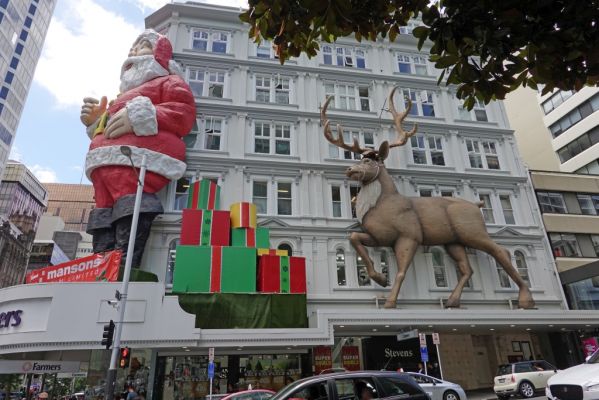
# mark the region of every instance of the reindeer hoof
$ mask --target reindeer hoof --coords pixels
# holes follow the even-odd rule
[[[393,309],[397,308],[397,302],[395,301],[387,300],[384,305],[384,308],[387,309]]]
[[[369,277],[373,280],[379,285],[382,287],[387,287],[388,285],[386,276],[378,272]]]
[[[460,299],[455,299],[449,298],[445,303],[444,307],[447,308],[460,308]]]
[[[526,292],[520,294],[519,296],[518,303],[518,307],[522,309],[531,309],[535,308],[535,302],[530,292],[528,291],[524,291]]]

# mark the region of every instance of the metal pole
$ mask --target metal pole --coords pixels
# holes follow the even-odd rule
[[[425,361],[423,361],[424,370],[424,374],[427,375],[428,375],[427,366],[427,362]]]
[[[441,357],[439,349],[439,345],[437,344],[436,343],[437,358],[439,366],[440,379],[444,380],[443,379],[443,375],[442,366]]]
[[[107,374],[105,393],[105,400],[113,400],[116,381],[117,369],[117,359],[119,354],[122,331],[124,317],[128,293],[127,294],[129,282],[136,235],[139,216],[146,170],[146,155],[144,154],[142,158],[133,214],[125,265],[118,307],[119,313],[117,320],[115,321],[116,329],[111,356],[110,365]]]

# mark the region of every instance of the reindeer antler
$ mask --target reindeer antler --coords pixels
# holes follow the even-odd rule
[[[398,140],[395,142],[390,144],[390,148],[399,146],[403,146],[407,141],[407,140],[415,134],[417,130],[417,124],[414,124],[413,128],[409,131],[405,131],[402,126],[402,122],[404,121],[406,117],[409,113],[412,106],[412,102],[411,99],[407,99],[408,103],[407,107],[405,111],[400,113],[396,110],[393,97],[396,90],[399,86],[395,86],[390,93],[388,98],[389,104],[389,110],[393,117],[394,122],[396,130],[399,136]]]
[[[327,140],[332,144],[343,149],[359,154],[363,154],[367,151],[373,151],[370,149],[361,148],[357,138],[353,137],[353,145],[349,145],[344,142],[342,125],[337,124],[337,129],[338,133],[336,138],[333,136],[329,121],[326,116],[326,111],[330,102],[333,98],[333,96],[328,96],[325,102],[322,107],[321,112],[321,121],[324,126],[324,135]]]

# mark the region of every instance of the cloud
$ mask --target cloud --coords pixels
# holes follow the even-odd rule
[[[53,183],[57,182],[57,175],[55,171],[51,168],[42,166],[36,164],[32,166],[27,166],[31,172],[35,175],[38,180],[43,183]]]
[[[22,154],[19,150],[17,146],[13,145],[10,152],[9,159],[12,160],[20,162],[22,162],[23,158]]]
[[[36,70],[35,80],[55,97],[57,106],[62,107],[80,107],[83,97],[90,96],[99,97],[103,95],[114,98],[118,92],[120,68],[134,40],[143,29],[142,25],[135,25],[126,21],[123,17],[104,8],[92,0],[62,0],[66,11],[55,16],[49,28],[43,51]]]

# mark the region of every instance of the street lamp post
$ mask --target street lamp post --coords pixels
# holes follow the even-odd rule
[[[116,321],[116,328],[109,368],[107,374],[105,393],[105,400],[113,400],[116,381],[117,369],[117,361],[119,353],[123,324],[128,293],[128,289],[136,236],[146,170],[146,156],[144,153],[142,157],[132,219],[124,272],[120,291],[117,295],[117,306],[119,313]],[[132,155],[131,148],[127,146],[121,146],[120,150],[122,154],[129,158],[132,166],[135,170],[131,155]]]

